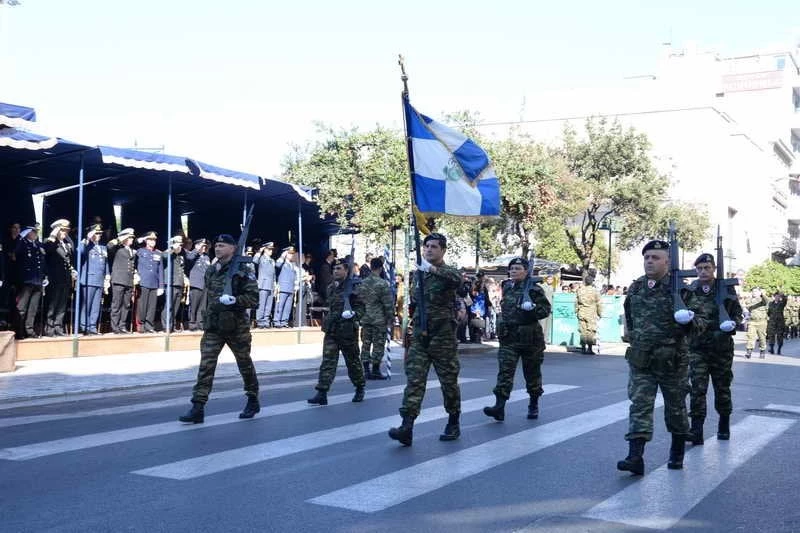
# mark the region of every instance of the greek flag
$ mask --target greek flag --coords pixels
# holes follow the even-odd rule
[[[486,152],[466,136],[419,113],[404,99],[407,132],[412,146],[411,170],[416,208],[425,215],[446,214],[461,216],[498,216],[500,212],[500,193],[499,182]]]

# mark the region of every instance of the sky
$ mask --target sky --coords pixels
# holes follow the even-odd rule
[[[398,54],[405,55],[412,103],[419,111],[434,117],[461,110],[476,111],[485,122],[516,120],[523,111],[523,103],[539,90],[607,85],[624,77],[653,73],[664,41],[680,47],[691,41],[732,56],[799,41],[800,16],[796,1],[693,1],[647,2],[643,0],[546,2],[535,0],[320,1],[224,0],[21,0],[18,6],[0,5],[0,101],[36,107],[41,131],[78,142],[140,148],[163,147],[167,153],[199,159],[216,165],[273,178],[281,172],[281,162],[292,144],[303,145],[318,137],[317,122],[340,128],[402,127]]]

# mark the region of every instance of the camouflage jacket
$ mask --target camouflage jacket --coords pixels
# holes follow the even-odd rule
[[[361,284],[354,284],[350,296],[350,306],[356,317],[349,319],[345,319],[341,316],[344,310],[344,302],[345,282],[333,281],[328,287],[326,300],[329,310],[324,319],[323,328],[324,332],[332,332],[340,326],[346,324],[351,324],[355,326],[357,321],[361,320],[365,312],[365,307],[363,301],[360,296]]]
[[[226,278],[230,262],[222,264],[218,262],[207,269],[205,273],[205,288],[207,299],[207,324],[214,324],[221,314],[226,314],[226,319],[230,319],[229,312],[233,314],[238,323],[246,323],[250,321],[245,309],[253,308],[258,305],[259,296],[254,266],[250,263],[240,263],[238,272],[234,274],[232,281],[232,296],[236,297],[236,302],[231,305],[225,305],[219,302],[219,297],[224,293]]]
[[[602,305],[601,298],[597,290],[591,285],[579,287],[576,293],[576,299],[575,306],[576,314],[579,319],[590,320],[598,318],[602,316]]]
[[[768,323],[775,327],[785,327],[784,310],[787,301],[784,299],[778,302],[772,301],[768,305],[767,311]]]
[[[365,309],[364,315],[360,322],[364,325],[378,326],[384,327],[392,323],[394,316],[394,304],[389,283],[378,275],[371,273],[361,284],[359,290],[359,295],[364,303]]]
[[[683,326],[674,321],[674,307],[671,289],[671,278],[668,274],[659,280],[650,280],[645,276],[640,277],[631,284],[624,302],[624,312],[629,339],[632,347],[646,350],[660,346],[677,345],[681,348],[685,346],[686,336],[690,329],[689,325]],[[682,295],[685,302],[688,290],[682,288]]]
[[[766,296],[762,294],[760,298],[756,298],[751,295],[747,295],[742,298],[742,305],[749,313],[749,318],[750,322],[763,322],[767,320],[767,308],[768,302]]]
[[[707,285],[701,284],[699,280],[695,280],[690,284],[684,296],[686,307],[695,313],[694,325],[689,341],[691,346],[700,347],[712,345],[722,338],[732,337],[736,331],[724,332],[719,329],[719,308],[716,302],[716,287],[714,283]],[[737,325],[743,322],[743,312],[733,287],[727,287],[729,298],[725,300],[725,308],[729,316]]]
[[[501,312],[498,316],[498,328],[533,324],[549,316],[551,312],[551,305],[546,296],[543,289],[534,283],[529,292],[530,297],[535,306],[530,312],[519,308],[523,301],[525,281],[514,282],[507,279],[502,286],[502,297],[500,305]]]
[[[787,326],[795,326],[799,323],[800,317],[800,306],[797,302],[793,301],[788,301],[784,310],[784,318]]]
[[[430,321],[454,321],[454,304],[457,290],[461,285],[461,276],[455,268],[442,263],[434,273],[427,272],[423,273],[423,287],[426,317]],[[418,326],[419,310],[416,301],[417,297],[416,284],[419,273],[415,273],[412,277],[411,296],[411,303],[413,310],[414,325]]]

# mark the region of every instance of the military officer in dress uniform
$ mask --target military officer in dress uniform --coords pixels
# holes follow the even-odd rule
[[[271,326],[271,316],[273,304],[273,296],[275,281],[275,267],[276,263],[272,256],[274,248],[274,242],[266,242],[260,249],[253,260],[256,267],[259,292],[259,303],[256,315],[256,325],[260,328],[267,328]]]
[[[174,236],[170,241],[170,251],[171,259],[170,264],[171,272],[168,271],[168,256],[166,253],[162,255],[162,259],[164,271],[163,279],[165,288],[168,283],[171,294],[171,320],[169,320],[166,314],[166,303],[162,311],[161,320],[166,331],[168,327],[170,331],[174,331],[177,326],[177,320],[182,301],[182,295],[186,283],[185,272],[185,257],[183,249],[183,236]]]
[[[82,290],[81,295],[81,311],[79,327],[80,332],[89,335],[97,335],[104,287],[110,278],[107,247],[99,243],[102,237],[102,227],[98,224],[91,226],[85,239],[80,242],[78,249],[78,255],[81,267],[81,274],[80,286]]]
[[[136,252],[131,248],[136,235],[133,228],[125,228],[119,234],[117,238],[110,241],[107,246],[108,255],[111,266],[111,287],[112,293],[111,316],[111,329],[113,333],[118,334],[128,333],[127,323],[133,295]]]
[[[47,318],[45,336],[65,336],[64,321],[74,281],[77,279],[77,272],[73,266],[74,244],[69,237],[70,223],[67,219],[60,219],[51,224],[51,233],[44,245],[48,276],[50,283],[47,293]]]
[[[194,249],[185,252],[185,272],[189,279],[189,327],[190,331],[195,331],[199,328],[202,329],[205,310],[206,305],[205,300],[205,273],[211,263],[208,253],[209,240],[202,238],[194,242]]]
[[[274,312],[273,320],[275,327],[288,327],[288,321],[291,313],[295,291],[297,286],[297,266],[295,260],[296,254],[294,246],[289,246],[283,249],[282,254],[276,262],[276,268],[279,269],[278,280],[279,299]]]
[[[163,253],[155,248],[157,237],[156,232],[151,231],[138,239],[139,243],[144,242],[145,246],[136,250],[136,270],[139,276],[141,289],[137,311],[141,333],[155,333],[154,326],[157,298],[164,293],[164,270],[162,264]]]
[[[17,306],[21,328],[24,327],[24,331],[19,332],[20,338],[31,337],[38,337],[34,328],[37,314],[41,301],[43,290],[49,283],[46,274],[45,249],[38,241],[38,233],[39,227],[38,225],[27,226],[20,234],[21,239],[16,244],[15,255],[19,273],[20,286],[18,291]]]

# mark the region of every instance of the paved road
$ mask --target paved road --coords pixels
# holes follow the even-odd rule
[[[3,532],[77,531],[218,532],[236,531],[317,532],[407,531],[418,532],[557,531],[561,533],[596,531],[800,531],[800,511],[797,507],[797,466],[800,462],[800,367],[791,365],[736,362],[732,440],[720,443],[713,438],[716,416],[708,420],[706,445],[689,450],[684,471],[666,471],[669,437],[663,428],[662,409],[656,411],[656,436],[646,449],[647,474],[639,479],[616,471],[615,462],[626,454],[627,370],[622,357],[549,354],[544,367],[545,389],[539,421],[525,419],[527,399],[520,379],[504,424],[484,417],[481,408],[489,404],[497,366],[493,354],[466,356],[462,362],[463,396],[462,439],[443,443],[437,438],[446,420],[436,379],[432,374],[423,414],[415,428],[414,447],[404,448],[386,437],[386,430],[400,421],[397,412],[405,379],[401,375],[388,382],[370,382],[366,402],[351,404],[352,387],[343,373],[336,379],[328,407],[308,407],[304,400],[313,393],[314,372],[300,371],[261,378],[265,409],[252,421],[239,421],[236,415],[245,403],[237,380],[222,380],[208,405],[205,425],[179,425],[175,418],[188,407],[188,387],[170,385],[0,410],[0,525]]]

